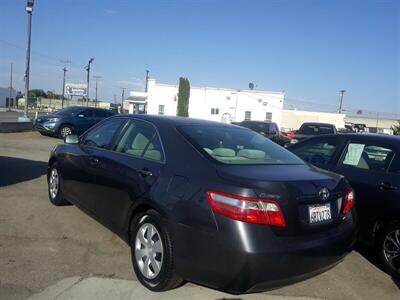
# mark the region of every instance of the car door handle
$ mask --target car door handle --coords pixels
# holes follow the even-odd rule
[[[95,165],[99,163],[99,159],[95,157],[91,157],[89,160],[91,164]]]
[[[137,172],[144,177],[151,176],[153,175],[151,171],[150,171],[146,168],[142,169]]]
[[[379,185],[380,189],[385,190],[396,190],[399,188],[396,186],[394,186],[389,183],[381,182]]]

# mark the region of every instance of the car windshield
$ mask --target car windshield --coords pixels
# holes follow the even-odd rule
[[[68,116],[73,116],[82,110],[82,108],[76,108],[78,107],[71,108],[71,107],[69,108],[65,108],[60,110],[54,113],[57,115]]]
[[[302,134],[315,135],[326,134],[330,134],[334,133],[333,127],[328,125],[310,124],[303,124],[299,130],[298,133]]]
[[[183,126],[179,127],[180,132],[198,149],[210,157],[220,162],[227,164],[260,164],[264,165],[275,164],[303,164],[303,161],[290,152],[266,138],[248,129],[226,126],[206,126],[193,125],[189,126]]]

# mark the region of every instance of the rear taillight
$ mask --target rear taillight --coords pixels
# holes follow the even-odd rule
[[[355,197],[354,192],[352,188],[351,189],[350,187],[345,196],[345,198],[343,206],[343,210],[342,212],[344,216],[348,214],[355,205]]]
[[[291,139],[296,138],[297,137],[296,132],[291,132],[287,134],[287,137]]]
[[[210,205],[213,212],[227,217],[233,219],[249,223],[269,225],[280,227],[286,227],[286,222],[279,204],[275,200],[251,198],[238,196],[216,191],[208,191],[207,194]]]

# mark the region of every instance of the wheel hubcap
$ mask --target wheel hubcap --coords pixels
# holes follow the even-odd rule
[[[50,177],[49,180],[49,187],[51,198],[53,199],[57,196],[59,185],[59,178],[58,174],[57,169],[53,168],[51,171]]]
[[[160,234],[156,227],[148,223],[144,223],[146,224],[142,224],[137,232],[135,242],[135,258],[138,266],[143,276],[148,279],[152,279],[156,277],[160,272],[162,266],[163,260],[163,246]]]
[[[392,268],[399,272],[400,270],[400,229],[397,229],[387,234],[383,244],[383,249],[384,255],[386,259]]]
[[[63,137],[67,137],[66,136],[71,134],[72,132],[70,128],[68,127],[63,127],[61,130],[61,134]]]

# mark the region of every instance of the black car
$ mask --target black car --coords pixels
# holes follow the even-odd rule
[[[290,144],[294,144],[312,137],[320,135],[332,134],[336,134],[337,132],[335,125],[327,123],[306,122],[302,124],[300,128],[297,130],[287,135],[290,139]]]
[[[139,115],[119,115],[103,121],[79,137],[71,135],[52,151],[48,166],[49,199],[55,205],[74,204],[113,231],[130,245],[134,271],[142,284],[153,291],[164,291],[178,286],[185,280],[234,293],[263,290],[297,281],[320,273],[337,264],[351,250],[356,236],[357,218],[353,209],[354,199],[352,189],[343,177],[308,165],[296,156],[268,139],[246,128],[208,121],[174,117]]]
[[[96,108],[74,107],[69,107],[60,110],[52,114],[39,116],[35,121],[34,128],[44,135],[49,135],[58,136],[64,138],[68,135],[73,133],[78,135],[84,132],[92,126],[104,119],[113,115],[114,115],[114,112],[104,109]]]
[[[335,135],[319,136],[289,147],[294,153],[306,161],[324,169],[342,174],[347,178],[354,189],[357,197],[357,210],[360,220],[360,240],[376,248],[386,270],[391,274],[400,277],[400,136],[369,134],[341,134]]]
[[[285,146],[289,144],[290,140],[289,138],[281,134],[280,132],[277,124],[273,122],[261,121],[256,121],[246,120],[239,123],[235,123],[234,125],[237,125],[248,128],[270,139],[276,143],[282,146]]]

